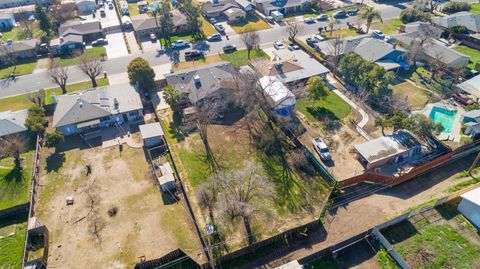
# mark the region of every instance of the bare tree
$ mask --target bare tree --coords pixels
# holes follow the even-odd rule
[[[241,40],[244,44],[247,50],[248,61],[249,59],[250,61],[250,55],[252,50],[258,49],[260,41],[260,37],[257,32],[256,32],[250,27],[248,27],[240,33],[240,38]]]
[[[286,32],[289,36],[290,40],[294,40],[295,38],[303,29],[302,25],[299,24],[292,20],[288,20],[287,22],[287,26],[285,29]]]
[[[21,168],[21,154],[25,149],[27,144],[25,139],[20,135],[11,135],[4,138],[0,138],[0,156],[3,157],[10,157],[14,158],[14,161],[15,167]]]
[[[438,77],[437,76],[441,78],[444,74],[444,73],[448,72],[448,65],[445,63],[444,58],[440,53],[437,53],[433,58],[430,63],[431,67],[431,74],[432,78],[436,79]]]
[[[63,95],[67,93],[66,84],[67,86],[68,74],[68,68],[60,65],[58,63],[56,60],[51,60],[48,72],[52,82],[56,83],[61,89]]]
[[[12,47],[13,46],[1,45],[0,46],[0,63],[7,66],[13,66],[13,69],[11,73],[11,76],[15,77],[15,74],[17,66],[17,55],[14,51]]]
[[[340,33],[336,33],[328,42],[328,47],[326,52],[329,56],[328,61],[334,69],[335,70],[336,70],[340,59],[340,57],[343,53],[345,48],[345,43],[341,38]]]
[[[30,102],[39,106],[40,107],[44,107],[45,105],[45,90],[43,89],[41,89],[36,92],[34,92],[30,93],[28,97]]]
[[[340,21],[339,20],[334,18],[330,18],[328,25],[330,34],[330,37],[332,37],[334,28],[336,27],[334,26],[340,24]]]
[[[92,87],[97,87],[96,77],[100,75],[102,71],[102,67],[100,61],[96,59],[91,58],[84,54],[85,55],[81,56],[79,68],[90,78],[92,83]]]
[[[85,194],[87,195],[87,203],[86,205],[88,209],[87,217],[88,223],[88,229],[91,235],[100,243],[101,241],[101,232],[105,227],[105,222],[100,214],[99,209],[100,200],[101,200],[100,196],[97,192],[97,188],[93,181],[85,190]]]
[[[408,55],[410,60],[413,64],[416,69],[416,67],[418,58],[420,58],[424,52],[424,51],[429,49],[428,46],[433,42],[433,38],[438,35],[438,30],[432,26],[428,25],[424,25],[418,29],[415,33],[410,36],[410,42],[407,44],[403,44],[409,48]]]
[[[214,211],[217,201],[217,190],[215,186],[217,175],[213,173],[207,180],[206,182],[202,183],[199,187],[196,192],[196,197],[200,207],[208,210],[211,223],[215,225],[214,215]]]
[[[26,11],[25,10],[21,10],[17,15],[16,13],[16,19],[15,19],[19,24],[22,29],[22,32],[23,36],[25,39],[29,39],[33,37],[33,33],[32,26],[34,21],[29,18],[31,18],[30,14]]]

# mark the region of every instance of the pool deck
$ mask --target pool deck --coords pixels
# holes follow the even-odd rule
[[[422,110],[412,113],[421,113],[428,117],[430,114],[433,107],[437,107],[442,108],[448,110],[456,111],[455,118],[454,118],[450,133],[442,133],[436,137],[440,140],[450,140],[457,143],[460,142],[461,136],[461,118],[465,111],[463,107],[455,103],[448,100],[443,100],[436,103],[428,104]]]

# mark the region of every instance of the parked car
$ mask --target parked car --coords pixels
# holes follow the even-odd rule
[[[106,15],[105,9],[103,7],[101,8],[100,9],[100,13],[101,17],[105,17]]]
[[[267,22],[271,24],[275,24],[275,21],[273,17],[271,16],[267,16],[266,18]]]
[[[321,21],[323,21],[328,20],[329,16],[326,14],[321,14],[317,16],[316,19],[316,20]]]
[[[94,41],[93,41],[91,45],[94,46],[102,46],[108,44],[108,40],[103,38],[100,38],[98,39]]]
[[[179,49],[188,47],[190,45],[188,41],[182,40],[178,40],[176,41],[171,44],[171,48],[174,49]]]
[[[113,9],[114,7],[112,2],[111,1],[108,5],[109,9]]]
[[[274,48],[278,50],[286,48],[285,47],[285,45],[280,41],[275,41],[273,44]]]
[[[304,21],[305,23],[310,24],[315,23],[315,20],[313,18],[309,17],[310,18],[305,18]]]
[[[323,36],[319,35],[316,35],[312,37],[317,40],[319,41],[317,42],[325,41],[325,38]]]
[[[311,37],[308,37],[306,40],[307,45],[308,45],[313,48],[315,48],[316,43],[318,42],[315,38]]]
[[[312,143],[314,148],[322,160],[327,161],[331,160],[332,159],[328,147],[324,141],[323,139],[317,137],[317,138],[312,139]]]
[[[335,14],[334,12],[332,16],[335,18],[341,18],[346,17],[347,13],[345,11],[341,10],[338,10],[340,11],[336,11]]]
[[[382,41],[385,37],[385,35],[382,31],[378,30],[373,30],[375,31],[372,31],[371,35],[373,38],[382,39]]]
[[[218,33],[216,34],[214,34],[207,37],[207,40],[210,41],[221,41],[222,39],[221,35]]]
[[[202,51],[196,50],[193,50],[185,52],[185,59],[186,61],[198,59],[204,56],[204,53]]]
[[[215,24],[216,23],[216,19],[214,18],[210,18],[209,20],[211,24]]]
[[[225,30],[224,26],[219,23],[215,23],[214,26],[215,29],[220,32],[224,32]]]
[[[395,44],[397,40],[395,37],[390,36],[386,36],[384,40],[386,40],[384,41],[390,44]]]
[[[236,51],[236,46],[232,44],[227,44],[223,46],[223,49],[224,53],[228,53]]]
[[[288,47],[289,50],[291,51],[295,50],[299,50],[300,48],[298,45],[294,44],[290,44]]]
[[[157,40],[157,36],[153,33],[152,32],[149,36],[151,42],[156,42]]]
[[[347,11],[348,16],[356,16],[358,13],[359,9],[352,9]]]

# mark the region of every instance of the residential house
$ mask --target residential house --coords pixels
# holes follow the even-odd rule
[[[295,53],[288,50],[277,50],[273,52],[276,55],[271,59],[259,58],[252,61],[252,66],[264,76],[275,76],[281,82],[285,84],[293,83],[306,80],[310,77],[315,76],[319,76],[325,78],[329,71],[326,67],[306,54],[304,53]]]
[[[80,35],[68,35],[65,37],[58,38],[50,41],[50,52],[52,56],[69,55],[73,55],[77,53],[78,51],[78,54],[82,54],[84,49],[85,49],[85,46],[83,42],[83,37]]]
[[[143,119],[143,106],[138,92],[130,85],[130,84],[127,83],[113,86],[106,86],[72,93],[56,97],[57,100],[54,113],[52,126],[67,136],[75,134],[84,134],[87,138],[101,135],[100,129],[132,121]]]
[[[239,8],[230,8],[223,12],[223,13],[227,19],[228,23],[232,23],[245,20],[246,16],[246,12]]]
[[[378,168],[384,165],[394,163],[399,163],[408,159],[418,157],[422,153],[421,144],[410,132],[403,130],[399,130],[390,135],[386,135],[354,146],[357,153],[357,157],[361,163],[365,165],[366,169],[372,170],[373,169]]]
[[[432,19],[432,22],[437,25],[446,29],[449,29],[455,26],[464,26],[470,31],[474,33],[480,32],[480,15],[471,13],[469,12],[464,11],[456,13],[443,17],[436,17]]]
[[[35,19],[34,15],[35,9],[35,5],[25,5],[21,6],[2,9],[0,11],[2,13],[7,13],[12,14],[15,20],[17,21],[25,18],[26,17],[30,19],[30,20],[34,20]]]
[[[38,40],[34,39],[30,39],[26,40],[15,42],[11,45],[0,45],[0,64],[3,64],[9,60],[5,57],[8,55],[14,55],[16,59],[22,60],[25,59],[31,59],[37,57],[37,48]]]
[[[477,110],[473,110],[465,112],[462,116],[462,122],[465,123],[471,122],[480,123],[480,110],[476,109]]]
[[[473,110],[465,112],[461,117],[462,121],[463,122],[465,126],[464,134],[472,137],[473,138],[478,138],[480,135],[480,110]]]
[[[204,65],[196,68],[188,69],[164,75],[168,84],[173,86],[182,93],[182,104],[194,103],[204,98],[214,95],[220,95],[228,101],[233,101],[233,96],[231,92],[234,88],[234,83],[233,79],[234,70],[230,62],[225,62],[213,63],[215,64]]]
[[[8,30],[13,28],[15,24],[15,20],[13,14],[6,12],[0,12],[0,30],[5,31],[3,30]]]
[[[233,8],[237,8],[239,7],[237,3],[233,0],[224,0],[220,1],[216,0],[211,2],[206,2],[202,4],[202,10],[203,14],[207,17],[219,17],[223,15],[225,11],[230,9]]]
[[[60,38],[64,43],[68,38],[68,40],[73,39],[76,41],[81,39],[83,43],[90,43],[95,40],[105,37],[100,21],[96,20],[91,21],[71,22],[67,22],[61,25],[58,30]],[[76,36],[72,37],[69,36]]]
[[[463,194],[461,196],[462,199],[458,207],[458,211],[464,216],[474,225],[478,228],[480,228],[480,187],[476,188]]]
[[[92,13],[96,11],[96,1],[94,0],[76,0],[76,4],[78,11],[82,14],[88,14]]]
[[[158,18],[156,23],[155,19],[147,14],[142,14],[135,16],[131,17],[132,21],[132,25],[136,35],[138,39],[142,39],[142,37],[147,37],[152,33],[159,33],[158,25],[160,24],[160,18]],[[171,14],[172,16],[173,23],[175,27],[174,34],[178,34],[186,32],[189,30],[186,17],[183,13],[178,10],[172,10]]]
[[[250,13],[255,11],[255,7],[250,1],[246,0],[236,0],[237,5],[244,11],[247,13]]]
[[[16,0],[0,0],[0,9],[4,9],[14,7],[26,6],[30,5],[34,5],[38,2],[42,3],[44,7],[54,2],[53,0],[20,0],[22,1]]]
[[[293,112],[295,107],[296,101],[295,95],[275,76],[265,76],[260,78],[259,82],[263,90],[269,97],[270,104],[274,109],[277,115],[284,117],[291,115]]]
[[[478,75],[457,85],[458,88],[463,91],[471,95],[476,102],[480,101],[480,75]]]
[[[312,4],[312,0],[258,0],[254,3],[256,3],[256,9],[262,13],[266,16],[270,16],[272,12],[278,11],[284,15],[289,15],[293,14],[300,13],[310,10]]]
[[[27,131],[27,127],[25,125],[26,118],[29,110],[25,109],[24,110],[14,111],[10,111],[0,112],[0,138],[4,138],[10,135],[19,134]]]
[[[156,122],[152,122],[154,123],[143,124],[145,125],[140,125],[139,128],[144,144],[144,146],[148,148],[163,144],[164,142],[163,137],[164,139],[164,133],[160,123]]]

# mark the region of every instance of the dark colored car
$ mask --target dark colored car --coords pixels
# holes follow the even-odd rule
[[[307,45],[308,45],[313,48],[315,48],[315,46],[317,42],[317,40],[315,38],[311,37],[307,38],[306,41]]]
[[[358,13],[359,9],[352,9],[347,11],[348,16],[356,16]]]
[[[227,53],[236,51],[236,49],[237,49],[235,45],[231,44],[226,44],[228,45],[224,45],[223,48],[224,53]]]
[[[102,46],[108,44],[108,40],[103,38],[99,38],[101,39],[98,39],[92,42],[92,46]]]
[[[203,57],[204,55],[202,51],[196,50],[193,50],[185,52],[185,60],[188,61],[195,60]]]

